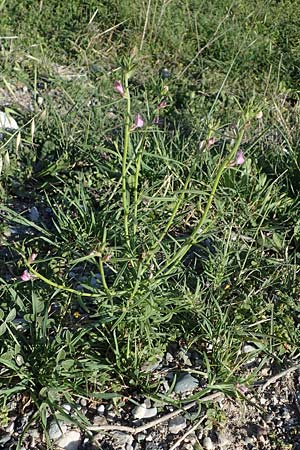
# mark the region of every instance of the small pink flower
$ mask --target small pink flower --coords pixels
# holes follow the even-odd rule
[[[135,130],[137,128],[142,128],[144,125],[144,121],[139,113],[135,115],[135,121],[131,128],[131,131]]]
[[[166,101],[162,101],[162,103],[161,101],[157,107],[158,110],[163,109],[167,107],[167,103]]]
[[[245,384],[238,384],[240,383],[236,384],[237,391],[244,395],[245,394],[249,391],[248,390],[247,386],[243,385]]]
[[[214,145],[216,141],[215,137],[210,137],[207,142],[207,148],[209,148],[213,145]]]
[[[204,141],[204,140],[199,143],[199,150],[202,151],[207,150],[216,143],[216,141],[215,137],[210,137],[208,140]]]
[[[242,165],[245,161],[244,155],[242,150],[239,150],[236,155],[235,162],[236,165]]]
[[[237,151],[235,158],[232,162],[231,160],[230,167],[241,165],[245,162],[245,158],[242,150],[238,150],[240,151]]]
[[[26,282],[32,280],[33,277],[32,276],[28,271],[29,270],[25,270],[21,276],[20,277],[22,281]]]
[[[114,88],[123,98],[125,94],[125,92],[121,82],[119,81],[115,81],[114,86]]]
[[[28,259],[28,264],[32,264],[30,263],[34,262],[38,255],[37,253],[32,253]]]

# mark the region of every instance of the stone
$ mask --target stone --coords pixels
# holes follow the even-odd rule
[[[202,442],[202,445],[205,450],[212,450],[214,447],[214,445],[210,437],[209,438],[208,436],[204,438]]]
[[[93,424],[93,425],[98,426],[100,426],[107,425],[107,421],[104,415],[96,415],[98,416],[94,416],[92,420]]]
[[[30,210],[29,213],[29,217],[32,222],[38,222],[40,218],[40,214],[38,210],[34,205]]]
[[[154,417],[157,415],[157,409],[156,407],[150,408],[146,408],[145,404],[141,404],[133,409],[132,413],[134,418],[137,419],[149,418]]]
[[[6,433],[12,434],[14,430],[15,425],[14,421],[11,421],[10,424],[5,427],[5,429]]]
[[[186,420],[185,418],[181,416],[179,416],[172,418],[169,422],[169,429],[170,433],[175,434],[177,434],[182,431],[186,428]]]
[[[68,414],[69,414],[72,408],[71,409],[71,405],[67,404],[63,404],[62,407],[62,408],[64,411],[65,412]]]
[[[179,394],[192,391],[198,387],[199,383],[198,379],[189,374],[184,374],[184,375],[180,377],[176,384],[174,388],[174,392],[178,394]]]
[[[81,444],[81,434],[79,430],[70,430],[68,431],[56,441],[57,446],[65,450],[78,450],[78,449]]]
[[[9,115],[2,111],[0,111],[0,127],[1,129],[10,130],[18,130],[19,128],[18,124],[17,123],[14,118],[10,115]]]
[[[58,423],[56,420],[52,420],[50,423],[48,434],[49,434],[49,438],[52,440],[56,440],[60,438],[67,430],[67,428],[66,424],[60,421]]]
[[[227,434],[221,431],[216,433],[217,434],[218,444],[222,450],[226,448],[230,445],[231,445],[231,440]]]
[[[0,438],[0,445],[3,445],[10,441],[11,437],[12,437],[10,433],[7,433],[3,434]]]
[[[250,344],[246,344],[242,347],[242,351],[243,353],[247,353],[256,352],[257,350],[257,348]]]
[[[133,436],[127,433],[116,431],[111,433],[114,443],[114,448],[119,448],[119,447],[123,448],[127,446],[129,444],[130,446],[133,442]]]
[[[162,357],[160,356],[155,356],[144,363],[141,368],[142,371],[147,373],[152,372],[157,369],[160,365],[162,360]]]

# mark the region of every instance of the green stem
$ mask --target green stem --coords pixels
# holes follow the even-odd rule
[[[136,149],[137,154],[136,163],[135,175],[134,182],[134,219],[133,232],[134,236],[136,236],[137,230],[137,226],[138,206],[138,186],[140,171],[142,158],[143,148],[144,139],[141,139]]]
[[[127,161],[130,139],[130,130],[131,108],[131,102],[129,89],[128,84],[129,78],[129,74],[125,72],[124,80],[125,96],[127,100],[127,108],[125,120],[124,139],[123,155],[122,164],[122,198],[124,214],[124,224],[125,240],[128,248],[130,248],[129,227],[128,223],[129,211],[129,204],[130,200],[128,196],[127,183]]]
[[[201,234],[208,229],[202,230],[203,225],[206,221],[210,208],[214,199],[219,182],[223,173],[229,165],[234,158],[240,146],[245,130],[245,125],[241,130],[234,145],[227,158],[223,162],[220,167],[218,171],[214,182],[212,188],[211,192],[202,216],[192,233],[186,240],[184,244],[165,265],[156,275],[156,277],[162,275],[160,274],[169,275],[173,269],[182,259],[194,244],[198,241],[200,234]],[[166,271],[169,267],[169,269],[166,273]]]
[[[27,264],[28,269],[30,273],[34,275],[37,278],[41,280],[47,284],[57,289],[76,294],[77,295],[83,297],[89,297],[98,298],[102,295],[104,294],[100,293],[91,293],[81,292],[63,285],[58,284],[51,280],[45,277],[35,270],[31,266]]]
[[[181,193],[175,205],[171,215],[166,225],[157,241],[149,251],[147,260],[145,261],[144,268],[142,272],[143,275],[145,271],[146,271],[154,255],[157,251],[161,243],[165,237],[173,223],[175,217],[183,201],[195,167],[196,167],[197,161],[196,156],[194,164],[187,177]]]

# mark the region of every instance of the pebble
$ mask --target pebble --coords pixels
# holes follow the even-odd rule
[[[175,434],[177,434],[186,428],[186,420],[185,418],[181,416],[179,416],[172,418],[169,422],[169,429],[170,433]]]
[[[227,447],[231,444],[231,440],[228,435],[223,432],[217,432],[216,435],[217,433],[218,444],[222,449]]]
[[[139,442],[141,442],[145,441],[146,437],[146,434],[142,433],[138,433],[136,436],[136,440]]]
[[[251,437],[247,436],[246,436],[244,440],[245,445],[252,445],[253,443],[253,439]]]
[[[157,409],[156,407],[150,408],[146,408],[145,403],[134,408],[132,412],[133,416],[135,419],[139,419],[155,417],[157,414]]]
[[[151,359],[143,364],[141,368],[142,371],[147,373],[152,372],[157,369],[160,365],[162,360],[162,357],[160,356],[156,356],[156,357]]]
[[[1,437],[0,438],[0,444],[4,445],[5,444],[10,441],[11,437],[11,434],[7,433],[6,433]]]
[[[8,130],[18,130],[19,128],[18,124],[17,123],[14,118],[10,115],[7,115],[5,112],[1,111],[0,112],[0,128]]]
[[[70,430],[65,433],[58,439],[56,443],[58,447],[61,447],[62,449],[69,450],[78,450],[79,447],[81,443],[81,434],[79,430]]]
[[[131,445],[133,441],[133,436],[129,434],[122,432],[116,431],[112,433],[112,435],[114,442],[114,446],[117,447],[124,447],[128,445],[128,444]]]
[[[202,445],[205,450],[212,450],[214,447],[214,445],[210,437],[209,438],[208,436],[203,439]]]
[[[171,353],[167,352],[165,356],[165,359],[167,363],[169,363],[173,362],[174,358]]]
[[[11,433],[9,434],[13,433],[15,424],[13,421],[5,428],[6,433]]]
[[[161,71],[160,75],[162,79],[167,79],[171,77],[171,73],[167,68],[163,68]]]
[[[63,404],[62,407],[63,410],[68,414],[71,410],[71,405],[67,404]]]
[[[107,421],[104,415],[100,415],[98,416],[94,416],[92,420],[93,424],[93,425],[97,426],[100,426],[107,425]]]
[[[184,375],[180,377],[176,384],[174,388],[174,392],[178,394],[179,394],[192,391],[198,387],[199,383],[198,379],[194,378],[192,375],[188,374],[184,374]]]
[[[104,405],[100,405],[97,407],[97,411],[99,414],[103,414],[105,411],[105,406]]]
[[[252,345],[248,344],[245,344],[242,348],[242,352],[245,353],[250,353],[258,350],[257,349],[257,348]]]
[[[49,427],[49,438],[52,440],[56,440],[60,438],[67,430],[67,425],[60,421],[57,424],[57,421],[53,420],[52,420]]]
[[[29,211],[29,217],[32,222],[38,222],[40,218],[40,214],[38,210],[34,205]]]
[[[265,422],[268,423],[269,423],[273,421],[273,414],[267,414],[265,417]]]
[[[80,401],[81,406],[86,407],[87,405],[87,400],[85,398],[81,398]]]

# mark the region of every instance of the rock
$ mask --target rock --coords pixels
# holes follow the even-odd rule
[[[216,433],[217,434],[218,444],[219,445],[221,449],[225,449],[227,447],[231,444],[231,440],[228,435],[221,431]]]
[[[158,450],[160,449],[159,445],[153,442],[147,442],[145,446],[145,450]]]
[[[248,446],[253,444],[253,439],[251,437],[247,436],[246,436],[244,440],[245,445],[246,445]]]
[[[29,213],[29,217],[32,222],[38,222],[40,218],[40,215],[38,209],[34,206],[30,209]]]
[[[56,440],[60,438],[67,430],[67,428],[66,424],[60,421],[58,423],[56,420],[52,420],[50,424],[48,433],[51,440]]]
[[[184,374],[184,375],[180,377],[176,384],[174,388],[174,392],[178,394],[179,394],[192,391],[198,387],[199,383],[198,379],[194,378],[192,375],[188,374]]]
[[[19,128],[18,124],[17,123],[14,118],[10,115],[9,115],[2,111],[0,111],[0,127],[1,129],[10,130],[18,130]]]
[[[15,425],[14,421],[11,421],[11,423],[5,427],[5,432],[11,434],[13,433]]]
[[[191,356],[183,351],[180,351],[178,354],[178,358],[180,359],[183,364],[183,365],[192,366],[192,363],[189,356]]]
[[[10,433],[7,433],[3,434],[0,438],[0,445],[3,445],[10,441],[11,438],[11,434]]]
[[[171,77],[171,73],[167,68],[163,68],[161,71],[160,75],[162,79],[167,79]]]
[[[86,407],[87,405],[87,400],[85,398],[81,398],[80,401],[81,406]]]
[[[100,415],[98,416],[94,416],[92,420],[93,424],[93,425],[97,426],[100,426],[107,425],[107,421],[104,415]]]
[[[267,424],[272,422],[273,420],[273,414],[267,414],[265,417],[265,421]]]
[[[202,445],[205,450],[212,450],[214,447],[214,445],[210,437],[209,438],[208,436],[203,439]]]
[[[62,408],[64,411],[65,412],[68,414],[69,414],[72,408],[71,409],[71,405],[67,404],[63,404],[62,407]]]
[[[160,365],[162,360],[162,357],[160,356],[155,356],[144,363],[141,368],[142,371],[147,373],[152,372],[157,369]]]
[[[146,408],[145,404],[141,404],[133,409],[132,413],[135,419],[139,419],[155,417],[157,414],[157,409],[156,407],[150,408]]]
[[[36,449],[41,440],[41,437],[39,432],[38,429],[34,428],[30,428],[28,431],[28,435],[30,436],[31,442],[31,447]]]
[[[169,429],[170,433],[174,434],[178,434],[178,433],[186,428],[186,420],[185,418],[181,416],[179,416],[172,418],[169,422]]]
[[[135,437],[138,442],[141,442],[145,441],[146,438],[146,434],[144,433],[138,433]]]
[[[127,446],[128,444],[131,445],[133,441],[133,436],[129,434],[123,432],[116,431],[112,433],[111,433],[114,443],[114,448],[123,448]]]
[[[99,414],[103,414],[105,411],[105,406],[104,405],[100,405],[97,407],[97,411]]]
[[[57,440],[56,444],[60,447],[65,450],[78,450],[79,447],[81,443],[81,434],[79,430],[69,430],[62,436]]]
[[[173,362],[174,358],[171,353],[167,352],[165,356],[165,359],[167,363],[169,363]]]
[[[257,352],[257,348],[250,344],[244,344],[242,348],[242,352],[245,353]]]

